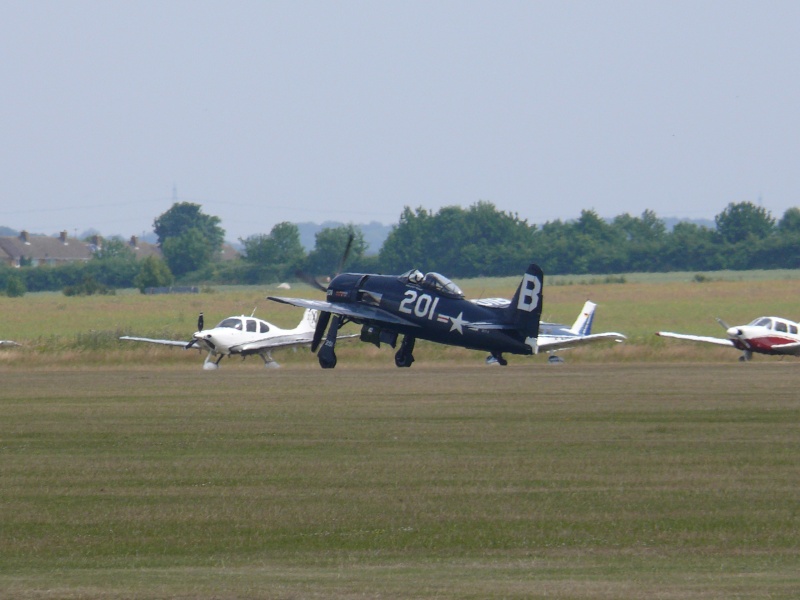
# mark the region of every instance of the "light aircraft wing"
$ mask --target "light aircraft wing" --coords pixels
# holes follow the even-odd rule
[[[160,339],[156,339],[137,337],[127,336],[123,336],[118,339],[123,340],[141,342],[151,343],[165,345],[175,346],[186,347],[189,342],[170,340]]]
[[[19,346],[20,344],[16,342],[9,340],[0,340],[0,346]]]
[[[538,347],[540,351],[546,351],[546,352],[570,348],[585,344],[606,341],[604,342],[612,341],[620,343],[627,339],[625,335],[615,332],[606,332],[604,333],[592,334],[584,336],[552,336],[540,335],[538,339]]]
[[[377,307],[361,304],[352,304],[332,303],[324,301],[295,298],[275,297],[269,296],[267,299],[304,308],[309,308],[325,312],[351,317],[351,318],[392,324],[413,327],[420,327],[416,324]]]
[[[291,347],[307,346],[312,343],[314,331],[270,337],[229,347],[232,353],[252,354],[257,353],[263,350],[268,350]],[[336,340],[348,338],[358,337],[358,334],[339,335]]]
[[[660,331],[655,334],[659,336],[700,342],[715,344],[720,346],[735,347],[733,341],[729,339],[718,338],[714,337],[701,336]]]
[[[264,350],[307,345],[311,344],[313,336],[313,331],[303,333],[279,336],[275,336],[232,346],[230,347],[231,352],[238,353],[240,352],[244,354],[255,353]]]

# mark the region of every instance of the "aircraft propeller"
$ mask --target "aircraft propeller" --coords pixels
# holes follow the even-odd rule
[[[322,285],[314,276],[307,272],[300,270],[296,270],[295,275],[304,282],[313,287],[323,292],[327,292],[327,286]],[[354,235],[350,232],[342,257],[341,257],[335,272],[334,277],[342,272],[342,271],[351,251],[354,239]]]
[[[727,323],[723,320],[717,316],[716,321],[724,328],[729,335],[734,335],[739,338],[743,335],[743,331],[741,329],[732,327]]]
[[[204,317],[203,312],[200,312],[198,317],[197,326],[197,331],[199,332],[203,330],[204,324]],[[185,349],[189,349],[195,345],[198,339],[194,338],[186,344]]]
[[[322,311],[317,320],[311,346],[311,351],[315,353],[321,342],[331,317],[331,313]],[[309,285],[323,292],[327,292],[327,287],[318,282],[316,278],[306,272],[297,270],[296,274],[300,279]],[[354,235],[350,233],[343,253],[336,270],[334,277],[342,271],[351,251],[354,239]]]

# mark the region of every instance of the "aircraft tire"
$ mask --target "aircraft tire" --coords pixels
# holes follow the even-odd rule
[[[412,354],[408,353],[397,352],[395,356],[395,363],[397,367],[402,368],[407,368],[411,366],[415,359]]]
[[[335,354],[331,353],[330,357],[319,356],[319,363],[322,369],[334,369],[337,363],[337,359]]]

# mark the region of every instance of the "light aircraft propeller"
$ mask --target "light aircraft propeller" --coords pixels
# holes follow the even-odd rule
[[[203,312],[200,312],[198,317],[197,326],[197,331],[202,333],[204,325],[204,317]],[[185,345],[185,349],[189,349],[193,347],[197,342],[197,338],[193,336],[193,338]]]

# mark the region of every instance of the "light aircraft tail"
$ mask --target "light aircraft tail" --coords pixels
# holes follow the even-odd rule
[[[543,307],[543,271],[537,264],[531,263],[527,269],[508,309],[513,313],[513,321],[516,329],[536,354],[537,351],[537,341],[541,316]]]
[[[315,330],[319,315],[319,311],[312,309],[306,309],[304,312],[299,324],[291,333],[301,333],[314,332]]]
[[[587,300],[581,312],[569,331],[576,335],[586,336],[591,334],[596,304]]]

